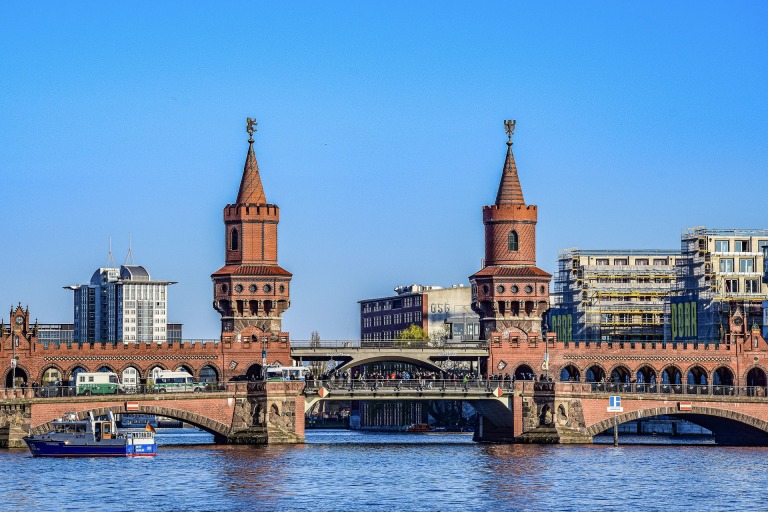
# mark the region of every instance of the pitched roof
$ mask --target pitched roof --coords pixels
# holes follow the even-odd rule
[[[260,177],[258,166],[253,147],[253,138],[249,139],[249,147],[239,190],[236,202],[238,204],[255,204],[259,205],[267,203],[262,183]]]
[[[258,276],[282,276],[291,277],[292,274],[281,267],[276,265],[230,265],[220,268],[211,276],[222,275]]]
[[[522,190],[519,179],[512,149],[512,141],[507,142],[508,148],[502,175],[495,203],[496,206],[507,205],[524,205],[525,203]]]
[[[510,266],[487,266],[470,277],[487,276],[519,277],[523,278],[528,277],[547,277],[551,279],[552,275],[539,268],[534,266],[508,267]]]

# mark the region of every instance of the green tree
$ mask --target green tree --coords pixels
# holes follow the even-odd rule
[[[400,346],[408,347],[415,346],[423,346],[428,339],[428,336],[425,330],[421,327],[414,324],[411,325],[399,333],[397,337]]]

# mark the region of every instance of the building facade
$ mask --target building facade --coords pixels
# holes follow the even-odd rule
[[[702,227],[686,228],[681,235],[681,256],[678,260],[678,273],[676,295],[670,301],[670,314],[669,337],[673,340],[694,340],[706,342],[731,342],[736,338],[740,338],[753,328],[764,326],[763,305],[768,299],[768,285],[765,278],[766,255],[768,250],[768,229],[717,229]]]
[[[548,325],[550,332],[556,332],[559,341],[615,340],[620,341],[660,341],[664,339],[665,305],[675,287],[676,275],[676,262],[680,255],[678,250],[583,250],[574,248],[561,251],[558,258],[558,269],[553,296],[553,307],[548,316]]]
[[[505,125],[508,137],[506,156],[495,204],[483,207],[483,222],[485,230],[485,249],[484,268],[470,277],[473,310],[480,316],[481,337],[486,340],[496,337],[526,341],[542,338],[542,317],[549,307],[549,282],[552,276],[536,266],[536,240],[537,206],[525,204],[512,148],[513,121],[506,121]]]
[[[447,288],[414,284],[406,286],[399,286],[394,289],[397,295],[359,301],[360,307],[360,338],[365,341],[380,341],[397,339],[401,332],[413,324],[422,328],[430,339],[434,341],[450,340],[454,341],[479,340],[479,316],[471,310],[471,297],[470,288],[463,285],[457,285]]]
[[[74,291],[74,318],[73,341],[79,343],[111,342],[162,343],[167,342],[167,287],[176,283],[169,281],[152,280],[148,271],[143,266],[124,265],[119,268],[99,268],[93,275],[89,284],[64,287]]]

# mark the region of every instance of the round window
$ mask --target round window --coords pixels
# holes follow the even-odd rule
[[[532,293],[533,289],[534,288],[530,285],[527,285],[525,288],[525,292],[528,293]]]
[[[511,291],[514,293],[518,293],[519,291],[519,287],[517,285],[513,285],[511,288]]]
[[[239,284],[235,286],[235,291],[239,293],[243,291],[243,286]]]
[[[255,293],[257,291],[257,287],[253,284],[249,286],[249,290],[251,293]]]
[[[269,284],[265,284],[263,287],[263,291],[266,293],[267,293],[271,292],[272,288]]]
[[[498,293],[503,293],[505,290],[504,286],[502,285],[498,285],[496,289]]]

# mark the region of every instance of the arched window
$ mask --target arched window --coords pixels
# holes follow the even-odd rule
[[[235,228],[236,229],[232,229],[230,237],[231,237],[230,244],[231,250],[236,252],[239,248],[239,233],[237,229]]]
[[[508,239],[508,250],[511,251],[518,251],[519,244],[518,241],[518,235],[516,231],[513,230],[509,232]]]

